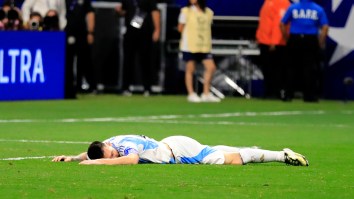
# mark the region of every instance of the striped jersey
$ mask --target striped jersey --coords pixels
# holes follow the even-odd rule
[[[112,147],[117,150],[120,156],[127,156],[130,154],[137,154],[139,157],[139,163],[174,163],[174,159],[171,156],[171,152],[164,144],[146,136],[142,135],[121,135],[112,137],[102,142],[112,144]]]

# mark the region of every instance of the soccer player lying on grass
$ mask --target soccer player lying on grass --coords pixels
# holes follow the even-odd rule
[[[201,144],[197,141],[191,138],[184,136],[174,136],[168,137],[160,141],[155,140],[146,136],[140,135],[120,135],[108,139],[102,142],[96,141],[92,142],[89,147],[87,152],[82,153],[76,156],[57,156],[51,161],[58,162],[63,161],[67,162],[74,161],[80,161],[80,164],[88,165],[95,164],[113,165],[147,163],[174,164],[226,164],[241,165],[249,163],[280,162],[296,166],[308,166],[308,161],[303,155],[296,153],[289,149],[285,149],[282,151],[273,151],[251,148],[240,148],[220,145],[213,147]]]

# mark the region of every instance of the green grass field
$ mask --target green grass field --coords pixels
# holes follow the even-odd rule
[[[296,100],[290,103],[284,103],[280,101],[233,98],[229,98],[218,104],[191,104],[186,102],[185,96],[154,96],[147,98],[141,96],[125,97],[113,95],[101,95],[97,96],[80,96],[78,100],[15,102],[0,102],[0,198],[186,198],[354,198],[354,102],[344,103],[337,101],[322,101],[316,104]],[[86,150],[89,142],[96,140],[102,140],[118,134],[143,134],[158,139],[171,135],[184,135],[193,137],[204,144],[215,145],[220,144],[240,146],[259,146],[265,149],[278,150],[288,147],[305,155],[310,161],[310,167],[294,167],[279,163],[251,164],[243,166],[215,165],[165,165],[149,164],[121,166],[82,166],[76,162],[64,163],[52,163],[50,156],[61,155],[75,155]],[[15,160],[20,157],[24,158],[39,157],[39,159]]]

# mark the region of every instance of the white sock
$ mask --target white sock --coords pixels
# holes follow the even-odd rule
[[[259,149],[245,148],[241,148],[239,152],[244,164],[251,163],[273,162],[283,162],[285,161],[284,156],[284,152],[282,151],[272,151]]]

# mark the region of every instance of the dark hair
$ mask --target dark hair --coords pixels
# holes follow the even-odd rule
[[[104,154],[103,151],[104,143],[103,143],[99,141],[95,141],[91,143],[89,147],[87,153],[87,157],[88,155],[89,159],[93,159],[91,160],[103,158]]]
[[[10,9],[7,13],[7,18],[10,20],[15,20],[19,19],[20,16],[19,15],[18,11],[14,9]]]
[[[197,0],[197,3],[202,10],[204,12],[206,8],[206,1],[208,0]],[[191,6],[190,0],[188,3],[188,6]]]
[[[0,9],[0,20],[3,20],[6,16],[6,14],[4,10],[3,11],[1,7]]]
[[[31,12],[30,14],[30,18],[37,16],[38,17],[42,19],[42,15],[38,12]]]

